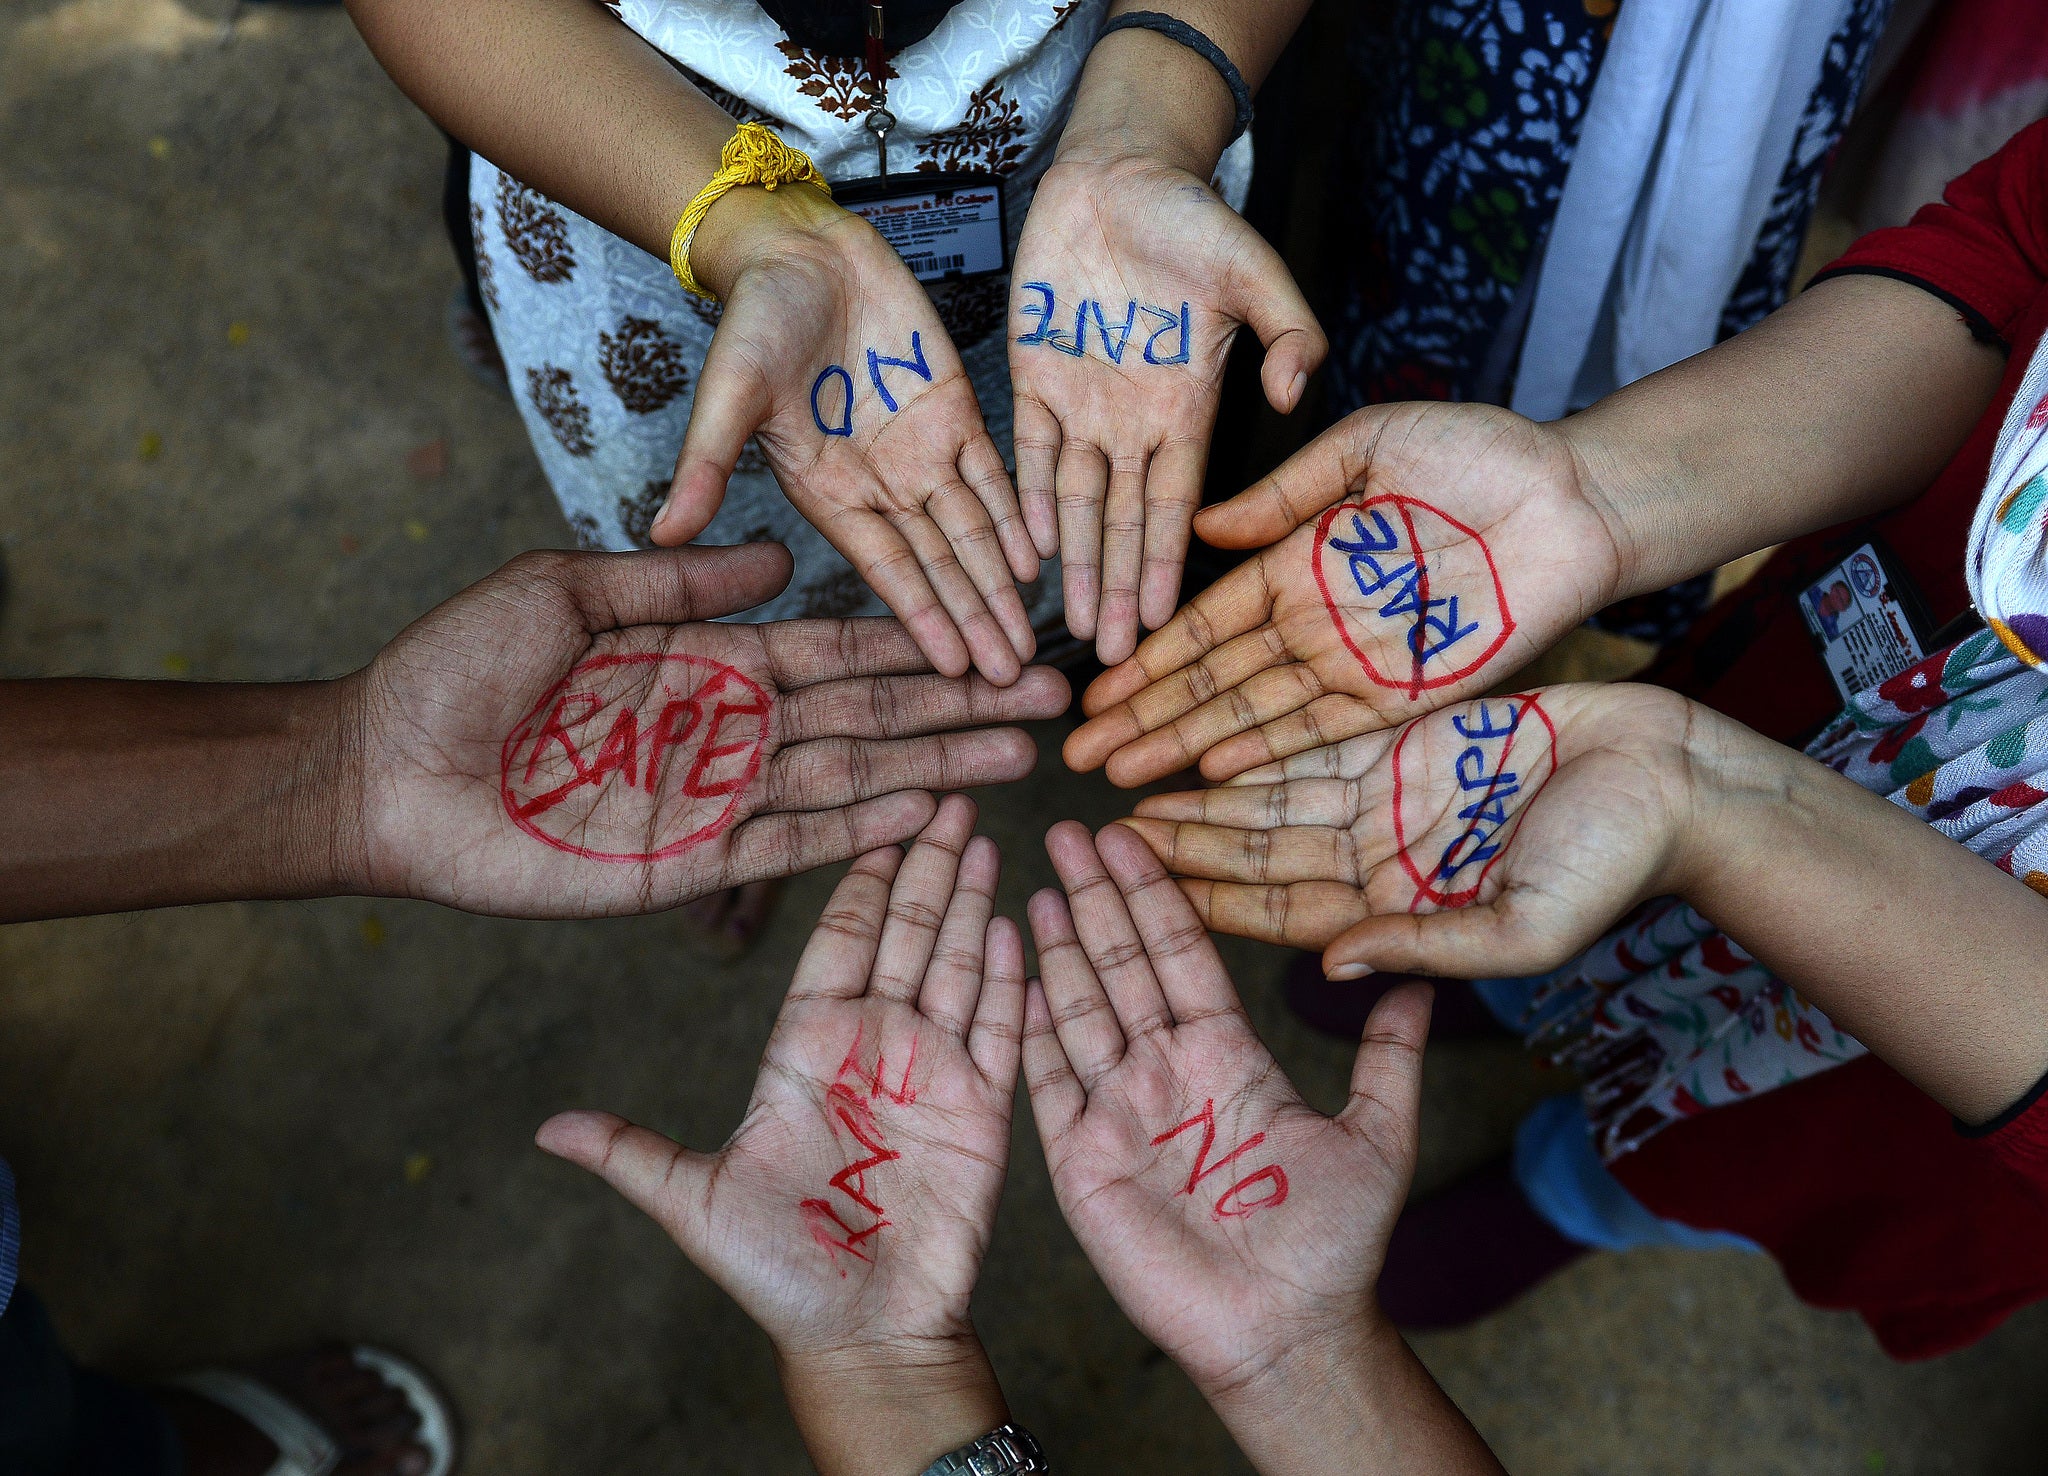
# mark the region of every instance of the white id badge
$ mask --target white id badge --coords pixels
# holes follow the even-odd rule
[[[1799,597],[1799,610],[1844,701],[1880,684],[1917,663],[1926,653],[1897,580],[1878,546],[1867,542],[1805,589]]]
[[[869,222],[898,253],[920,283],[1001,272],[1007,266],[1001,181],[993,176],[893,175],[834,187],[834,199]]]

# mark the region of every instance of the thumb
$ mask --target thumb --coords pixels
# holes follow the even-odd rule
[[[1516,977],[1543,972],[1571,955],[1552,945],[1546,946],[1538,930],[1529,926],[1529,918],[1509,915],[1498,898],[1491,903],[1426,914],[1388,913],[1365,918],[1335,938],[1324,951],[1324,968],[1331,978],[1356,978],[1367,972],[1414,973],[1457,979]]]
[[[711,1173],[712,1157],[686,1150],[668,1138],[611,1113],[595,1111],[569,1111],[550,1118],[537,1130],[535,1142],[542,1150],[599,1176],[637,1208],[658,1222],[677,1244],[693,1257],[702,1241],[704,1192]]]
[[[1224,548],[1257,548],[1275,543],[1350,494],[1370,456],[1355,450],[1350,442],[1363,431],[1350,417],[1322,433],[1247,490],[1199,513],[1194,523],[1196,533],[1212,546]]]
[[[1339,1120],[1345,1127],[1372,1143],[1387,1163],[1400,1171],[1404,1190],[1417,1156],[1424,1052],[1433,1003],[1433,986],[1415,981],[1392,988],[1378,1001],[1367,1019],[1351,1077],[1349,1101]]]
[[[1267,399],[1276,411],[1287,415],[1299,405],[1306,390],[1309,376],[1320,367],[1328,352],[1328,340],[1279,252],[1248,226],[1250,240],[1236,275],[1241,316],[1267,350],[1260,375]]]
[[[699,535],[718,512],[745,443],[770,415],[774,402],[768,380],[741,353],[721,350],[722,332],[714,338],[697,382],[697,391],[668,498],[649,531],[656,544],[671,546],[687,542]]]
[[[792,565],[789,553],[779,544],[763,543],[614,554],[600,553],[565,554],[556,576],[578,608],[586,629],[593,633],[639,625],[688,623],[742,611],[773,597],[788,583]]]

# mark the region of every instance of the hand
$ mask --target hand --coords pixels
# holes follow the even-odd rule
[[[354,734],[360,802],[341,809],[361,818],[361,871],[371,892],[422,897],[474,911],[526,916],[599,916],[654,911],[751,880],[786,875],[908,838],[933,816],[931,791],[1021,778],[1032,769],[1034,746],[1023,732],[980,725],[1054,716],[1065,708],[1065,680],[1035,668],[1009,688],[929,674],[915,644],[893,620],[798,621],[764,625],[702,623],[767,599],[788,579],[788,554],[774,545],[634,554],[527,554],[415,623],[349,683],[347,733]]]
[[[906,856],[893,848],[863,856],[836,890],[798,967],[740,1128],[715,1154],[700,1154],[606,1112],[566,1112],[540,1128],[540,1146],[599,1175],[658,1223],[771,1337],[821,1469],[854,1469],[837,1451],[859,1447],[843,1421],[877,1417],[879,1399],[900,1396],[895,1422],[873,1431],[865,1456],[884,1470],[912,1470],[1001,1424],[1005,1412],[969,1318],[969,1299],[988,1245],[1005,1172],[1023,1012],[1022,945],[1014,923],[991,916],[1000,863],[994,842],[972,835],[975,806],[951,796]]]
[[[1177,604],[1190,524],[1198,505],[1227,352],[1240,325],[1249,323],[1267,349],[1262,376],[1268,399],[1283,414],[1295,408],[1328,342],[1278,254],[1197,176],[1143,156],[1106,158],[1065,148],[1040,183],[1023,231],[1011,279],[1017,328],[1010,345],[1019,487],[1039,553],[1061,553],[1068,628],[1111,664],[1132,654],[1140,618],[1149,629],[1163,625]]]
[[[1270,545],[1197,597],[1127,662],[1100,676],[1083,697],[1089,719],[1066,742],[1066,762],[1082,772],[1106,763],[1111,782],[1127,787],[1147,783],[1197,763],[1206,777],[1220,780],[1267,761],[1395,724],[1495,685],[1611,599],[1621,570],[1609,512],[1562,432],[1486,406],[1402,404],[1359,411],[1328,431],[1252,489],[1197,519],[1204,539],[1224,548]]]
[[[1331,978],[1355,978],[1377,969],[1470,978],[1540,974],[1572,958],[1638,901],[1679,889],[1683,840],[1700,821],[1688,741],[1698,708],[1663,688],[1579,685],[1458,704],[1390,731],[1361,736],[1246,773],[1218,789],[1143,798],[1130,824],[1178,878],[1204,925],[1221,932],[1321,950]]]
[[[935,670],[953,677],[974,666],[996,685],[1009,685],[1036,646],[1016,581],[1035,579],[1039,565],[1008,477],[953,344],[926,293],[897,255],[867,223],[804,187],[774,191],[734,191],[709,213],[694,247],[719,264],[737,258],[729,283],[707,266],[726,306],[706,359],[670,497],[651,530],[657,544],[682,544],[698,535],[716,513],[748,436],[756,437],[789,500],[857,570],[912,634]],[[747,211],[771,220],[734,244]]]
[[[1218,1408],[1282,1382],[1294,1362],[1362,1363],[1376,1334],[1370,1296],[1415,1163],[1422,1050],[1429,1012],[1426,986],[1397,988],[1373,1011],[1354,1069],[1350,1103],[1334,1120],[1307,1107],[1262,1046],[1194,912],[1138,837],[1113,824],[1092,842],[1083,826],[1063,821],[1046,840],[1067,896],[1048,890],[1031,899],[1030,919],[1045,977],[1028,985],[1024,1058],[1032,1105],[1061,1210],[1112,1294],[1143,1333],[1176,1360]]]

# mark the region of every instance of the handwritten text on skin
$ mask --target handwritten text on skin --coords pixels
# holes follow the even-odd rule
[[[1331,508],[1320,521],[1310,556],[1316,581],[1335,629],[1372,683],[1416,695],[1461,681],[1475,673],[1500,650],[1514,628],[1492,553],[1481,535],[1428,503],[1401,495],[1385,495]]]
[[[904,1107],[917,1101],[911,1077],[916,1055],[916,1037],[912,1037],[898,1082],[892,1087],[886,1083],[887,1063],[879,1048],[871,1067],[860,1067],[862,1032],[858,1031],[826,1094],[826,1107],[835,1135],[844,1132],[854,1141],[855,1157],[828,1180],[828,1193],[843,1197],[844,1205],[829,1197],[803,1199],[799,1206],[811,1236],[843,1278],[846,1273],[837,1258],[843,1253],[867,1264],[872,1262],[868,1243],[890,1223],[878,1189],[870,1185],[867,1175],[902,1156],[889,1146],[875,1110],[880,1101]]]
[[[597,657],[573,668],[507,736],[501,749],[501,799],[508,817],[525,833],[557,849],[587,860],[642,863],[671,857],[716,837],[736,820],[741,798],[762,764],[772,700],[766,690],[729,665],[697,656],[651,653]]]
[[[1021,284],[1022,293],[1037,294],[1037,300],[1021,299],[1018,311],[1027,319],[1037,319],[1037,326],[1015,340],[1022,347],[1044,346],[1077,359],[1087,355],[1091,328],[1101,356],[1112,364],[1121,366],[1138,330],[1145,332],[1139,355],[1147,365],[1164,366],[1186,365],[1190,359],[1191,304],[1182,301],[1177,310],[1127,300],[1120,314],[1094,299],[1081,298],[1075,307],[1071,332],[1055,325],[1064,318],[1051,285],[1040,281]]]
[[[1209,1158],[1215,1139],[1214,1101],[1206,1100],[1200,1112],[1151,1140],[1155,1148],[1198,1126],[1202,1134],[1190,1174],[1180,1193],[1193,1195],[1198,1184],[1264,1142],[1264,1132],[1255,1133],[1212,1163]],[[1272,1164],[1232,1183],[1213,1203],[1212,1214],[1216,1220],[1247,1216],[1260,1209],[1277,1206],[1286,1200],[1290,1188],[1285,1170]]]
[[[850,437],[853,433],[855,386],[853,375],[842,365],[830,364],[816,376],[811,391],[811,407],[816,427],[828,437]],[[912,330],[908,358],[885,355],[871,347],[866,352],[867,377],[887,412],[893,415],[902,407],[884,370],[905,373],[925,383],[933,382],[933,374],[926,357],[919,331]]]
[[[1447,775],[1415,773],[1426,745],[1408,743],[1418,725],[1404,729],[1393,750],[1393,806],[1399,859],[1417,888],[1411,912],[1428,902],[1440,907],[1461,907],[1477,898],[1483,879],[1512,839],[1511,824],[1555,769],[1555,730],[1533,694],[1480,701],[1469,711],[1449,715],[1449,726],[1456,739]],[[1447,843],[1436,844],[1447,822],[1456,827]],[[1427,806],[1435,815],[1409,815],[1410,807]],[[1436,800],[1447,788],[1451,797],[1447,808]],[[1426,865],[1415,858],[1417,848],[1429,858]]]

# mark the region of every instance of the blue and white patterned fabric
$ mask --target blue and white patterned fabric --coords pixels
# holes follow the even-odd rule
[[[20,1238],[20,1222],[12,1172],[5,1160],[0,1160],[0,1315],[4,1313],[10,1301],[17,1281]]]

